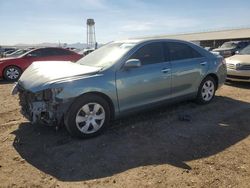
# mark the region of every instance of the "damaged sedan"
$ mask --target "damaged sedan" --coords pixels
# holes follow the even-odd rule
[[[197,103],[206,104],[211,102],[217,89],[225,82],[226,74],[226,68],[224,59],[220,56],[216,56],[196,45],[188,42],[177,40],[160,39],[152,40],[130,40],[113,42],[102,47],[75,63],[67,62],[35,62],[24,72],[13,90],[13,94],[19,94],[20,103],[23,115],[34,124],[40,123],[47,124],[52,126],[65,125],[71,135],[84,138],[95,136],[99,134],[108,127],[110,120],[114,119],[146,109],[155,107],[170,102],[191,99],[196,99]]]

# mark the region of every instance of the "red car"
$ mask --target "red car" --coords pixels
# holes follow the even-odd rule
[[[49,47],[45,47],[47,48],[40,48],[32,50],[16,58],[6,58],[0,59],[0,78],[5,78],[6,80],[13,81],[18,80],[21,75],[22,72],[35,61],[70,61],[75,62],[82,58],[83,56],[69,50],[61,48]]]

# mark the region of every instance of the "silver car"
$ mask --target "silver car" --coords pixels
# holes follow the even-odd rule
[[[22,75],[12,93],[19,93],[20,103],[22,110],[22,114],[33,123],[45,123],[51,125],[55,125],[64,124],[71,135],[84,138],[94,136],[100,134],[109,124],[110,120],[143,110],[171,102],[190,99],[195,99],[202,104],[208,104],[213,98],[217,89],[224,83],[226,76],[226,66],[223,58],[216,56],[204,49],[194,44],[188,42],[177,40],[158,39],[156,40],[129,40],[113,42],[104,46],[78,61],[77,63],[65,62],[34,62]]]
[[[250,45],[249,45],[238,53],[238,54],[226,59],[227,69],[227,79],[233,81],[239,81],[246,82],[250,82]]]

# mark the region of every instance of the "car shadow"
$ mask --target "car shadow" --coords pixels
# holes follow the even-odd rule
[[[65,129],[57,130],[48,127],[38,126],[33,126],[28,123],[22,123],[17,130],[12,133],[16,135],[13,145],[17,152],[29,163],[38,169],[57,178],[62,181],[81,181],[107,177],[133,168],[151,165],[168,164],[183,169],[192,170],[192,166],[188,166],[188,161],[211,156],[223,151],[224,150],[249,136],[250,130],[248,123],[250,120],[250,104],[245,102],[235,100],[225,97],[216,97],[213,103],[203,106],[188,102],[170,106],[166,106],[159,109],[146,112],[124,119],[113,122],[113,125],[104,134],[94,138],[85,140],[74,139],[69,136]],[[189,116],[189,119],[183,119],[179,117],[184,114]]]
[[[16,83],[13,81],[9,81],[2,79],[0,79],[0,85],[11,84]]]

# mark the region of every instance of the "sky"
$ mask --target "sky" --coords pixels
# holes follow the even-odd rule
[[[104,43],[120,39],[140,37],[145,36],[199,32],[235,28],[250,27],[250,0],[153,0],[0,0],[0,45],[11,45],[23,43],[28,44],[36,44],[44,42],[59,43],[75,43],[77,42],[86,43],[86,19],[93,18],[96,23],[96,37],[98,43]]]

